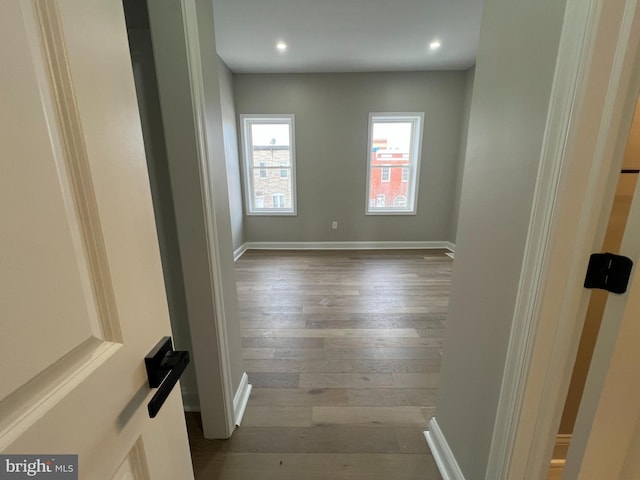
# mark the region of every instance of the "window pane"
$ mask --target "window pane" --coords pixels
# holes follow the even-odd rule
[[[292,188],[290,170],[289,168],[287,177],[281,177],[281,173],[282,167],[276,168],[266,168],[266,178],[261,178],[260,173],[261,168],[254,168],[253,177],[253,185],[255,194],[253,204],[254,208],[275,209],[281,209],[290,210],[293,208],[292,197]],[[262,198],[260,205],[257,198]]]
[[[251,126],[252,146],[265,146],[269,145],[288,146],[290,145],[290,128],[289,123],[252,123]]]
[[[252,153],[253,161],[253,167],[262,164],[270,167],[283,165],[290,166],[291,162],[291,157],[289,147],[281,146],[255,146]]]
[[[372,167],[371,177],[370,175],[369,202],[370,207],[378,208],[385,207],[408,207],[407,203],[409,182],[402,181],[404,167]],[[383,176],[382,172],[385,168],[389,168],[389,181],[382,181]],[[404,197],[404,205],[398,205],[394,198],[400,197]],[[385,199],[384,205],[380,205],[378,199],[381,194]]]
[[[251,133],[253,165],[257,165],[263,162],[268,166],[277,166],[283,163],[290,166],[290,127],[288,123],[282,124],[251,124]]]
[[[373,125],[373,149],[377,147],[379,151],[394,152],[401,152],[406,153],[410,152],[411,140],[412,123],[408,122],[375,122]]]

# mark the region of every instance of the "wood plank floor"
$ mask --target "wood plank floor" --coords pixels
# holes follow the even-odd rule
[[[253,391],[241,426],[228,441],[204,441],[196,413],[187,416],[196,479],[250,480],[255,479],[363,479],[441,480],[422,433],[434,412],[453,261],[442,250],[416,251],[246,252],[236,263],[243,355]]]

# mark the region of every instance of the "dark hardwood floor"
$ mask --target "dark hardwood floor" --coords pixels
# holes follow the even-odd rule
[[[413,251],[327,251],[323,252],[249,251],[236,262],[244,364],[253,390],[242,424],[228,441],[204,441],[197,415],[187,415],[196,478],[230,480],[275,479],[432,480],[441,479],[422,434],[435,408],[452,264],[452,260],[441,250]]]

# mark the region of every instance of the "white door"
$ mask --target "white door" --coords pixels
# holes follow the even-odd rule
[[[569,450],[563,478],[587,480],[614,479],[635,480],[640,477],[640,268],[640,183],[636,187],[620,253],[633,259],[634,267],[627,293],[620,295],[609,294],[602,322]]]
[[[175,387],[156,418],[150,420],[146,406],[154,392],[148,386],[143,358],[170,329],[122,7],[120,0],[3,0],[0,4],[0,310],[0,369],[0,450],[1,454],[79,455],[79,479],[193,479],[179,386]]]

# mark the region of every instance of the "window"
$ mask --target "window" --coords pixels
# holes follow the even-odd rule
[[[281,193],[277,193],[272,195],[272,200],[273,208],[277,208],[282,209],[280,208],[285,208],[285,195]]]
[[[296,209],[294,119],[294,115],[241,115],[243,154],[244,168],[245,206],[248,215],[296,215]]]
[[[405,207],[406,205],[406,197],[402,195],[401,195],[394,197],[394,206],[399,207]]]
[[[368,165],[366,214],[416,214],[419,167],[420,166],[423,113],[370,113],[369,118],[369,141],[367,159]]]

